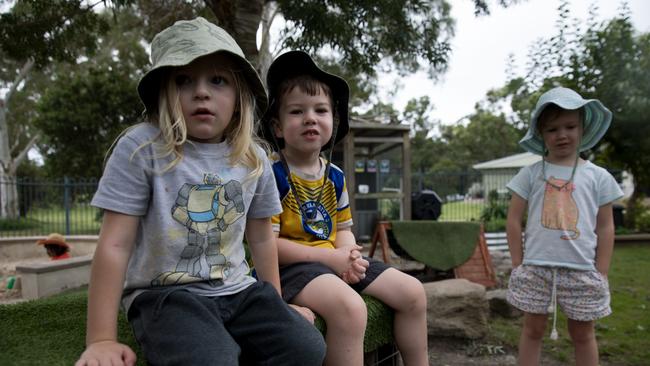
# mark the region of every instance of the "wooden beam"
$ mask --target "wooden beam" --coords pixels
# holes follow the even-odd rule
[[[401,178],[402,184],[402,191],[404,195],[402,199],[403,204],[402,205],[401,216],[402,220],[411,220],[411,167],[410,144],[410,140],[409,131],[405,131],[402,136],[403,140],[402,151],[402,159],[403,173]]]

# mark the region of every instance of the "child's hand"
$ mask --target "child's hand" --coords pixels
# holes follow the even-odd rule
[[[333,252],[333,254],[327,264],[335,273],[342,274],[348,270],[356,259],[356,256],[353,256],[352,251],[361,249],[362,248],[355,245],[354,247],[344,247],[336,248]]]
[[[361,257],[359,257],[354,261],[348,269],[341,276],[344,282],[350,284],[354,284],[359,282],[365,278],[365,273],[369,265],[369,262]]]
[[[136,357],[135,353],[127,346],[114,341],[100,341],[88,345],[86,349],[75,364],[75,366],[88,366],[92,365],[103,366],[131,366],[135,365]]]
[[[309,322],[313,325],[315,320],[315,315],[313,311],[310,309],[306,307],[301,306],[294,304],[287,304],[296,311],[302,316]]]

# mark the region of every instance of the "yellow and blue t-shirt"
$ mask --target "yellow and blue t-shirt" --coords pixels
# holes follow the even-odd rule
[[[304,245],[317,247],[334,248],[337,230],[352,227],[352,219],[344,172],[332,163],[320,201],[316,202],[322,185],[325,171],[326,161],[321,158],[321,169],[316,176],[302,173],[290,168],[292,180],[305,212],[310,216],[316,211],[316,218],[310,222],[303,220],[299,207],[290,186],[286,172],[276,153],[271,157],[273,170],[283,209],[283,213],[272,217],[273,231],[279,232],[279,236]]]

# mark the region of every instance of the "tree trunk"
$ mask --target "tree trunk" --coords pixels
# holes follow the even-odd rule
[[[277,4],[271,1],[265,3],[262,16],[261,43],[259,51],[258,65],[257,66],[262,80],[266,81],[267,72],[273,60],[274,55],[272,53],[270,49],[271,39],[270,31],[274,20],[278,12],[277,9]]]
[[[254,65],[259,66],[257,43],[257,31],[260,25],[265,0],[232,0],[228,1],[212,0],[205,0],[206,4],[213,12],[217,18],[220,26],[230,33],[242,49],[247,59]]]
[[[8,106],[10,98],[22,81],[26,79],[34,64],[34,59],[28,59],[24,64],[5,96],[5,100],[0,100],[0,218],[17,218],[19,214],[18,203],[18,198],[16,182],[16,170],[18,166],[26,157],[29,150],[35,144],[39,137],[38,135],[33,137],[32,139],[15,158],[11,158],[11,149],[9,145],[9,133],[7,119]]]
[[[641,187],[648,187],[648,181],[639,176],[641,175],[632,173],[633,183],[633,191],[626,204],[626,214],[624,220],[624,226],[629,229],[636,230],[638,215],[642,213],[646,210],[644,203],[645,195],[640,190]]]

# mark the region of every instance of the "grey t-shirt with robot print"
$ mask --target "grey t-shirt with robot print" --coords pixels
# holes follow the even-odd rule
[[[178,286],[203,296],[222,296],[239,292],[255,282],[245,258],[243,243],[247,218],[264,218],[279,214],[282,210],[270,165],[261,148],[258,153],[264,163],[263,174],[257,179],[248,177],[251,170],[241,165],[233,166],[229,162],[230,147],[228,143],[209,144],[186,142],[183,147],[183,158],[175,167],[163,173],[171,158],[161,158],[156,141],[160,129],[148,123],[142,123],[129,130],[118,142],[108,161],[97,191],[91,204],[100,208],[139,217],[139,224],[135,246],[128,265],[122,303],[127,311],[136,296],[145,290],[170,286]]]

